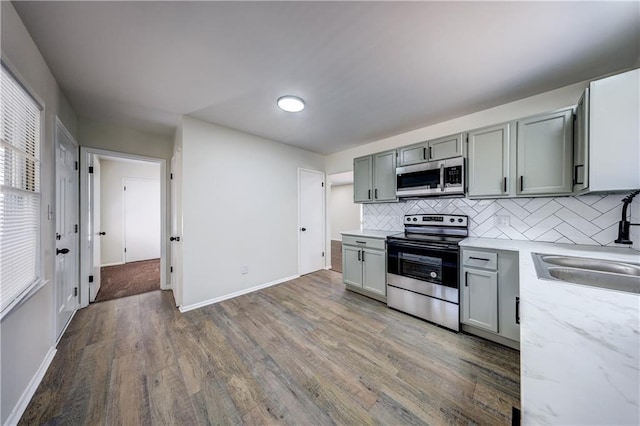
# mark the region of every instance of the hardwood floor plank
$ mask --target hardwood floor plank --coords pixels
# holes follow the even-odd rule
[[[78,312],[61,340],[52,364],[19,424],[103,424],[107,425],[172,424],[310,424],[317,425],[340,424],[510,424],[512,407],[519,408],[519,352],[469,335],[455,333],[388,308],[384,304],[344,289],[339,273],[323,270],[294,280],[182,314],[175,308],[171,291],[160,291],[94,304]]]

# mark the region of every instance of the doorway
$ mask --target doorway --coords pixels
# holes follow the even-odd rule
[[[92,302],[100,302],[167,288],[166,271],[166,228],[166,182],[165,160],[87,148],[81,148],[81,194],[83,258],[81,277],[81,300],[83,307]]]
[[[325,208],[324,173],[311,170],[299,169],[298,173],[299,203],[299,274],[304,275],[325,268]]]
[[[329,188],[329,208],[331,251],[331,261],[330,265],[332,270],[342,273],[342,232],[357,230],[361,229],[362,225],[362,204],[354,203],[353,182],[353,171],[332,174],[328,176]]]

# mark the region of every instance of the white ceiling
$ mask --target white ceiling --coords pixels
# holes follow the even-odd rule
[[[323,154],[327,154],[632,66],[640,55],[640,2],[208,2],[73,2],[13,2],[16,8],[78,116],[113,122],[156,133],[172,134],[181,115],[189,115]],[[276,99],[287,93],[305,98],[308,107],[301,113],[289,114],[276,108]]]

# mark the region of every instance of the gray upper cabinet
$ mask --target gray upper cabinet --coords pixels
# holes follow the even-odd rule
[[[354,159],[354,202],[366,202],[372,200],[372,196],[373,166],[373,160],[371,156],[367,156]]]
[[[396,192],[396,150],[392,150],[354,159],[354,202],[380,202],[397,201]]]
[[[517,141],[516,145],[517,155],[516,169],[517,173],[517,194],[522,195],[571,193],[573,188],[572,174],[573,148],[573,109],[567,109],[561,111],[535,116],[517,121]]]
[[[460,133],[453,135],[447,136],[432,140],[427,141],[427,156],[429,161],[437,160],[455,157],[463,155],[463,151],[462,149],[464,137],[464,133]]]
[[[424,162],[428,160],[427,155],[427,142],[421,142],[421,143],[405,147],[399,148],[398,151],[398,166],[405,166]]]
[[[393,201],[397,200],[396,193],[396,151],[392,150],[376,154],[373,157],[374,164],[373,169],[373,201]]]
[[[500,197],[509,195],[509,151],[510,127],[509,122],[504,124],[488,127],[468,132],[468,197]]]
[[[579,192],[585,190],[589,185],[588,179],[589,175],[588,169],[589,165],[588,153],[589,147],[589,88],[587,88],[578,103],[576,107],[574,126],[573,169],[573,188],[574,192]]]

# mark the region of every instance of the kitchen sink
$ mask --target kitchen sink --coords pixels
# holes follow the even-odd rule
[[[532,255],[538,278],[555,281],[561,281],[636,294],[640,294],[640,264],[637,264],[607,260],[533,253]]]

